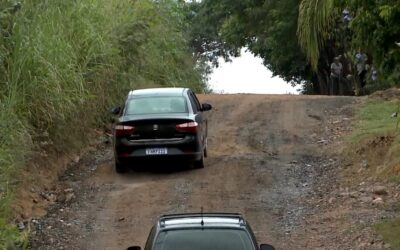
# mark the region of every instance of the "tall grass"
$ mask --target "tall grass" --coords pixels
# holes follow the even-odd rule
[[[52,145],[51,150],[55,152],[77,151],[88,141],[90,128],[100,127],[106,116],[106,110],[113,104],[120,103],[129,89],[152,86],[187,86],[199,91],[206,87],[202,80],[202,71],[196,68],[183,33],[183,19],[179,3],[172,0],[157,1],[145,0],[138,1],[124,0],[76,0],[72,1],[58,0],[47,1],[39,0],[26,0],[17,4],[11,0],[0,0],[0,23],[2,27],[0,38],[0,221],[5,221],[9,215],[7,209],[17,178],[17,173],[26,166],[28,159],[42,151],[41,144]],[[0,227],[0,248],[4,248],[5,237],[13,239],[14,227]]]

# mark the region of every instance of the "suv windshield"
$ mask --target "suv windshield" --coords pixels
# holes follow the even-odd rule
[[[133,98],[128,100],[126,108],[125,115],[151,114],[168,113],[187,113],[187,107],[185,98],[181,96],[159,96],[155,97],[149,97]]]
[[[183,250],[223,250],[227,249],[232,250],[254,250],[255,248],[247,232],[240,229],[214,229],[206,228],[202,229],[197,229],[168,230],[160,232],[157,238],[153,249],[158,250],[174,250],[178,249]]]

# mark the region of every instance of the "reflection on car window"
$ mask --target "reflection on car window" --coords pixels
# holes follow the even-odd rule
[[[183,250],[223,250],[227,249],[232,250],[253,250],[255,249],[248,234],[244,230],[236,229],[211,229],[193,229],[171,230],[160,232],[156,240],[154,247],[155,250],[174,250],[178,249]]]
[[[135,98],[128,100],[125,113],[126,115],[149,114],[175,113],[187,113],[187,107],[185,98],[180,96],[168,96],[162,97],[153,97]]]

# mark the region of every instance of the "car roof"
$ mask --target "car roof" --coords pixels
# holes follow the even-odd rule
[[[201,228],[205,227],[210,228],[210,227],[221,228],[242,228],[246,226],[246,222],[240,214],[232,213],[192,213],[188,214],[179,214],[165,215],[160,217],[159,222],[159,227],[163,229],[170,229],[185,228],[189,227],[191,228],[196,227]]]
[[[142,89],[134,90],[130,91],[128,97],[136,97],[155,96],[157,95],[162,96],[183,96],[183,94],[187,88],[150,88],[146,89]]]

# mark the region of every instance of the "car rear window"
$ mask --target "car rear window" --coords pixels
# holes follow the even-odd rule
[[[188,112],[185,98],[181,96],[161,96],[157,97],[147,97],[133,98],[128,100],[125,113],[126,115],[149,114],[175,113],[186,113]]]
[[[213,250],[254,250],[255,248],[247,232],[239,229],[209,229],[191,229],[175,230],[161,231],[157,238],[153,249],[158,250]]]

